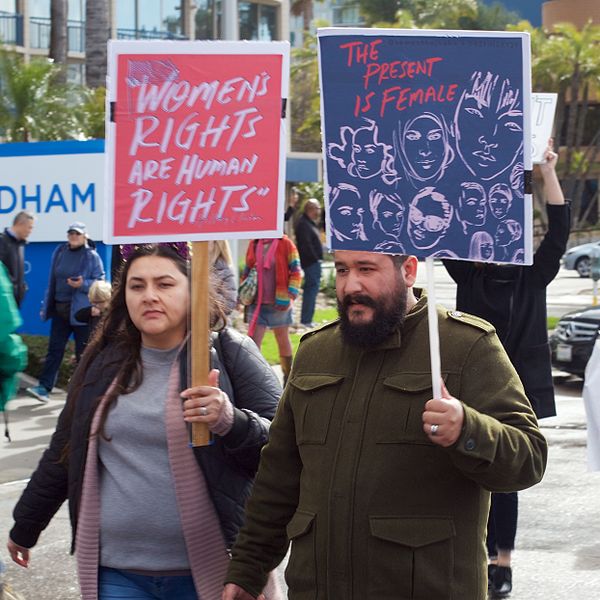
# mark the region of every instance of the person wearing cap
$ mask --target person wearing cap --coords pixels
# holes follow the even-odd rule
[[[44,367],[37,386],[27,388],[28,393],[42,402],[47,402],[49,393],[54,386],[68,340],[73,335],[75,341],[76,359],[79,361],[89,335],[89,324],[77,320],[75,316],[78,311],[90,305],[88,294],[90,287],[95,281],[104,279],[104,268],[98,253],[88,246],[85,223],[75,222],[67,228],[67,243],[57,247],[52,256],[49,280],[41,313],[42,320],[51,320],[51,327],[48,350],[44,363]]]

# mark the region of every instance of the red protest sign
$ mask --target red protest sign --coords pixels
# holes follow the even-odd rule
[[[112,42],[110,48],[109,97],[111,103],[108,143],[108,184],[105,241],[112,243],[173,240],[177,241],[281,236],[283,223],[284,173],[285,150],[281,100],[287,97],[288,45],[284,42]]]

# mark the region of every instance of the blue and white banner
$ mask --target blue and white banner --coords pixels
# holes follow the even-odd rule
[[[86,223],[89,237],[99,241],[102,236],[102,218],[104,187],[104,140],[87,141],[67,141],[0,144],[0,228],[10,226],[15,215],[23,209],[32,212],[36,218],[35,225],[29,241],[34,242],[66,241],[67,228],[74,220]]]
[[[324,28],[318,31],[328,239],[331,249],[350,249],[530,265],[532,258],[532,204],[524,182],[532,167],[530,107],[531,101],[529,38],[526,33]]]

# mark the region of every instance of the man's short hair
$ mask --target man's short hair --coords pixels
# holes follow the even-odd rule
[[[400,254],[395,254],[393,255],[389,255],[394,265],[395,269],[399,271],[404,262],[408,259],[408,255]]]
[[[20,211],[20,212],[16,214],[13,220],[13,225],[17,225],[26,221],[27,220],[34,220],[34,214],[29,211]]]

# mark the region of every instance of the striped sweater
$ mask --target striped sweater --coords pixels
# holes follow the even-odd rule
[[[283,308],[289,307],[291,301],[297,297],[302,278],[302,274],[298,252],[294,243],[285,234],[279,241],[275,257],[276,288],[275,293],[275,302],[276,306]],[[257,239],[249,244],[246,256],[246,265],[242,274],[241,282],[245,279],[252,268],[256,266],[256,256],[255,251]]]

